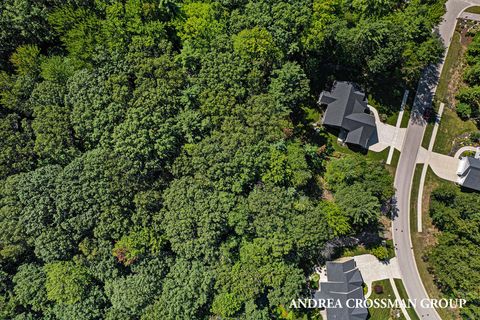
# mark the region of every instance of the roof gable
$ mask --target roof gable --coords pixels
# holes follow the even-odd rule
[[[320,283],[320,291],[315,292],[315,299],[332,299],[340,301],[343,307],[341,308],[327,308],[327,319],[343,319],[347,320],[354,319],[363,320],[367,318],[368,314],[368,310],[365,308],[350,308],[346,307],[346,301],[349,299],[364,299],[363,288],[362,289],[363,280],[360,272],[356,266],[355,262],[352,258],[348,260],[332,262],[327,262],[327,277],[328,281]]]
[[[320,95],[319,104],[327,104],[327,108],[324,115],[323,124],[330,126],[342,128],[350,132],[344,142],[360,145],[366,148],[369,140],[376,128],[374,116],[368,113],[369,111],[365,94],[354,84],[350,82],[335,82],[331,91],[325,91]]]
[[[480,160],[472,157],[466,157],[466,166],[461,175],[463,177],[461,180],[461,185],[467,188],[480,191]]]

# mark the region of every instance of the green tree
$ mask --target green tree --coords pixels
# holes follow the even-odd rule
[[[342,211],[346,212],[355,226],[359,227],[377,221],[380,215],[380,204],[375,196],[374,196],[359,183],[354,184],[340,189],[335,193],[335,199]]]
[[[68,261],[66,262],[57,262],[46,264],[44,268],[46,275],[46,279],[45,286],[47,294],[47,298],[52,301],[63,304],[74,304],[82,300],[86,295],[88,287],[92,284],[92,280],[88,272],[84,267],[77,265],[72,262]]]
[[[4,116],[0,114],[0,178],[5,178],[10,175],[31,170],[35,167],[35,161],[33,131],[31,127],[31,123],[27,120],[22,118],[16,114],[9,114]]]
[[[143,320],[164,319],[168,320],[181,318],[184,319],[203,319],[208,310],[208,305],[212,298],[213,276],[213,272],[209,268],[195,260],[189,261],[182,259],[177,259],[176,263],[172,267],[171,272],[167,274],[163,284],[162,292],[155,303],[145,312],[141,319]]]
[[[45,287],[46,279],[46,275],[41,267],[33,264],[24,264],[19,267],[17,272],[13,278],[15,298],[21,305],[27,308],[31,308],[33,311],[40,312],[46,309],[47,301],[47,293]]]
[[[279,53],[278,48],[276,48],[273,38],[270,32],[264,28],[254,27],[255,28],[243,30],[233,37],[233,46],[236,53],[251,62],[256,62],[264,66],[268,61],[272,61]]]

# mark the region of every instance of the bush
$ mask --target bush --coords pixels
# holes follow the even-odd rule
[[[459,117],[463,119],[467,119],[471,117],[472,113],[472,109],[471,108],[468,104],[464,103],[459,103],[456,108],[456,111]]]
[[[373,289],[376,294],[382,294],[384,290],[383,291],[383,287],[382,285],[378,285],[378,284],[374,286]]]
[[[478,33],[477,33],[468,47],[466,55],[467,63],[471,65],[475,64],[478,60],[480,56],[480,34]]]
[[[464,74],[464,80],[470,85],[476,85],[480,84],[480,63],[477,62],[475,65],[468,67]]]
[[[314,273],[310,278],[310,288],[316,290],[320,289],[319,288],[319,284],[320,276],[318,273]]]
[[[472,142],[476,143],[480,142],[480,131],[476,131],[476,132],[471,133],[469,138]]]
[[[380,247],[373,248],[371,251],[374,256],[378,259],[382,261],[384,260],[388,260],[389,258],[389,254],[388,249],[382,246],[378,246]]]

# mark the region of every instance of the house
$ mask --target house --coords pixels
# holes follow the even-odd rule
[[[347,303],[347,301],[356,301],[365,299],[362,286],[363,280],[360,272],[356,266],[354,258],[346,258],[326,263],[326,268],[327,282],[321,282],[319,290],[315,294],[315,299],[332,299],[339,302],[342,308],[326,308],[327,316],[327,320],[362,320],[367,319],[368,311],[366,308],[355,303]]]
[[[326,105],[327,107],[322,121],[323,125],[341,130],[340,137],[346,136],[342,140],[346,143],[360,146],[365,149],[368,148],[369,143],[376,131],[375,118],[370,112],[365,95],[354,83],[341,81],[336,81],[330,91],[323,91],[320,95],[318,102],[321,105]]]
[[[461,158],[457,171],[458,178],[457,183],[464,187],[475,190],[480,191],[480,159],[472,157],[466,157]]]

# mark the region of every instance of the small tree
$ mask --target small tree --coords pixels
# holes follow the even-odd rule
[[[376,294],[382,294],[383,292],[383,286],[381,285],[377,285],[379,284],[375,285],[373,289]]]
[[[382,261],[390,259],[389,258],[389,254],[387,248],[383,247],[384,246],[378,246],[380,247],[373,248],[371,251],[374,256],[378,259]]]
[[[465,119],[471,118],[472,112],[471,106],[465,103],[459,103],[456,107],[456,111],[460,118]]]

